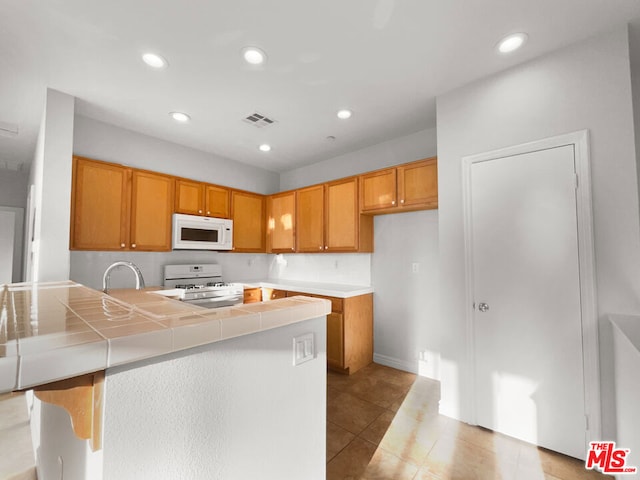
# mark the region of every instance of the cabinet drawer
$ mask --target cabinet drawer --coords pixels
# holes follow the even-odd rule
[[[258,287],[259,288],[244,288],[244,303],[253,303],[262,301],[262,289]]]
[[[287,296],[287,291],[283,290],[268,288],[262,288],[262,297],[263,301],[270,300],[272,300],[284,298]]]

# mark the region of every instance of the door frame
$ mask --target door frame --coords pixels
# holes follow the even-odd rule
[[[465,381],[469,390],[469,408],[471,423],[476,424],[475,360],[476,354],[474,343],[475,332],[474,311],[473,263],[472,244],[471,166],[475,163],[565,146],[573,146],[577,179],[576,199],[577,217],[578,253],[582,331],[583,365],[586,433],[585,446],[591,441],[601,440],[601,413],[600,374],[597,303],[591,179],[589,153],[589,136],[588,129],[574,132],[482,153],[463,157],[462,166],[466,298],[466,317],[467,377]]]

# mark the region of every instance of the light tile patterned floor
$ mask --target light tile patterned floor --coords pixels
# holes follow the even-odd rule
[[[0,395],[0,479],[7,480],[36,480],[35,462],[31,440],[27,406],[24,394],[20,393]]]
[[[594,472],[585,470],[583,462],[515,440],[479,427],[470,426],[438,414],[439,383],[413,374],[373,364],[351,376],[328,372],[327,403],[327,480],[509,480],[584,480],[613,478]]]

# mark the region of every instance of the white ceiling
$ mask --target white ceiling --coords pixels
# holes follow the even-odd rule
[[[186,0],[0,0],[0,122],[19,125],[19,135],[14,138],[0,136],[0,166],[16,167],[31,163],[47,86],[77,97],[76,113],[273,171],[282,171],[321,160],[405,134],[435,126],[435,97],[456,87],[560,47],[619,26],[640,15],[640,0],[322,0]],[[501,36],[516,31],[527,31],[530,40],[519,53],[499,57],[493,48]],[[252,68],[241,61],[240,50],[250,44],[266,50],[269,59],[265,67]],[[139,56],[146,51],[160,52],[171,64],[166,70],[154,71],[142,63]],[[260,130],[241,119],[256,111],[278,120],[276,124]],[[169,111],[185,111],[193,117],[191,123],[179,125],[169,118]],[[350,121],[339,120],[334,113],[345,106],[355,111]],[[262,142],[270,143],[274,149],[265,155],[256,148]]]

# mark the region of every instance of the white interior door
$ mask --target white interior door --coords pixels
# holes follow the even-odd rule
[[[586,433],[576,195],[576,180],[573,144],[533,152],[473,163],[471,167],[471,248],[473,276],[476,419],[479,425],[578,458],[583,458]]]

